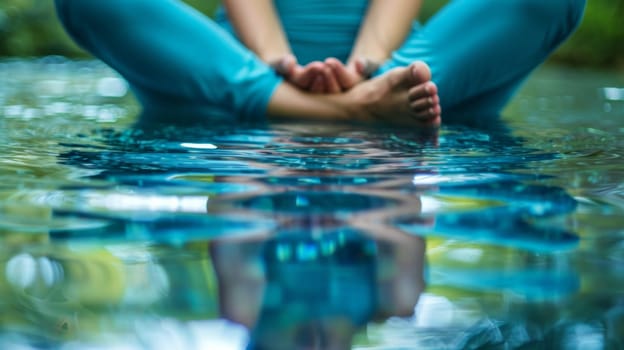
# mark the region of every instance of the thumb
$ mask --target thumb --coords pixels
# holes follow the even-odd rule
[[[294,69],[297,64],[297,61],[294,55],[288,54],[279,59],[272,64],[271,65],[276,71],[279,74],[283,76],[288,76],[292,73]]]
[[[356,70],[359,74],[365,78],[369,78],[378,70],[380,66],[379,63],[373,61],[369,59],[362,57],[361,57],[355,60],[355,66]]]

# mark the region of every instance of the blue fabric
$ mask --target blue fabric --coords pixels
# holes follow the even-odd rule
[[[202,111],[219,106],[236,113],[246,119],[263,118],[270,96],[281,81],[270,68],[237,41],[222,9],[216,17],[218,25],[177,0],[55,0],[61,20],[77,42],[117,70],[129,81],[145,108],[179,113],[182,108],[200,116]],[[404,43],[375,74],[380,75],[395,67],[405,66],[417,60],[423,60],[431,66],[433,79],[438,86],[444,119],[475,117],[498,114],[531,71],[546,59],[549,54],[571,34],[581,20],[586,0],[453,0],[422,27],[416,22]],[[346,60],[356,37],[368,4],[368,0],[275,0],[276,7],[294,52],[302,63],[332,57]]]
[[[585,7],[585,0],[452,0],[422,27],[416,20],[406,41],[374,75],[380,75],[395,67],[406,66],[417,60],[425,61],[431,67],[433,80],[438,85],[444,120],[491,116],[497,116],[532,70],[544,61],[578,26]],[[360,23],[366,12],[368,0],[275,0],[276,7],[294,53],[302,63],[334,57],[346,62],[358,32]],[[219,24],[235,35],[222,8],[217,15]]]
[[[118,71],[129,82],[147,114],[173,119],[183,116],[203,117],[230,111],[245,120],[257,120],[265,117],[268,102],[274,90],[282,80],[265,64],[212,21],[180,1],[175,0],[55,0],[58,15],[70,35],[83,47]]]
[[[314,61],[321,61],[328,57],[334,57],[346,62],[348,58],[362,20],[367,10],[368,0],[274,0],[275,7],[294,54],[302,65]],[[224,9],[220,8],[217,12],[215,19],[222,27],[235,36],[235,32],[229,23]]]
[[[454,118],[463,119],[475,116],[497,116],[517,89],[533,69],[542,63],[578,26],[585,8],[585,0],[454,0],[442,9],[419,30],[414,30],[404,43],[381,68],[378,75],[394,67],[407,65],[416,60],[423,60],[431,67],[433,81],[438,85],[444,120]]]

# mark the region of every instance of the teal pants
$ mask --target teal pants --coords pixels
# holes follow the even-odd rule
[[[58,14],[67,31],[78,44],[115,69],[128,81],[147,114],[159,115],[174,120],[180,115],[190,115],[200,118],[218,110],[251,121],[265,118],[267,104],[275,89],[283,80],[239,42],[233,34],[224,13],[219,14],[214,22],[178,0],[55,0]],[[585,6],[585,0],[453,0],[423,26],[415,24],[409,37],[376,74],[420,60],[430,64],[433,80],[438,85],[444,120],[497,116],[522,82],[559,45],[569,36],[579,23]],[[331,56],[346,60],[356,35],[358,26],[366,9],[367,0],[276,0],[276,6],[294,51],[302,63]]]

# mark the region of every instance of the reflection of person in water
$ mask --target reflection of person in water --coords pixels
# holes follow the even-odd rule
[[[353,334],[369,321],[394,316],[411,316],[419,296],[424,287],[423,273],[424,241],[419,237],[403,235],[377,240],[351,229],[339,229],[315,238],[310,232],[285,234],[263,240],[242,242],[225,240],[211,244],[212,257],[219,281],[221,311],[224,317],[248,327],[252,330],[249,349],[350,349]]]

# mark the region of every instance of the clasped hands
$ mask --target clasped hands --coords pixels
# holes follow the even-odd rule
[[[357,59],[345,64],[335,58],[328,58],[323,61],[315,61],[303,66],[298,63],[294,55],[287,55],[269,62],[276,72],[285,78],[285,80],[302,90],[314,93],[323,93],[330,94],[339,93],[351,89],[352,87],[365,80],[380,66],[370,60],[362,59]]]

